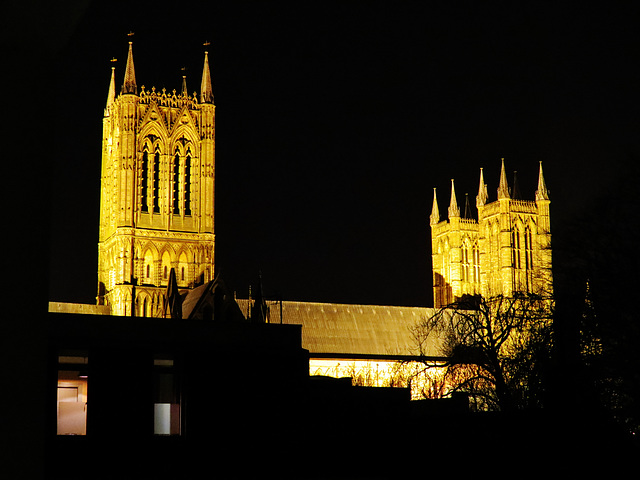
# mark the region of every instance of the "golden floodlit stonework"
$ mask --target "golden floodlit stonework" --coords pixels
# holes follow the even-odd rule
[[[434,307],[447,306],[466,295],[481,295],[487,298],[499,295],[509,297],[517,292],[538,293],[547,296],[552,294],[551,241],[549,207],[550,202],[540,163],[537,190],[533,201],[519,199],[514,183],[513,193],[508,186],[503,158],[496,202],[488,203],[488,193],[481,168],[479,190],[476,200],[478,219],[471,218],[466,208],[462,217],[457,203],[453,179],[447,219],[441,221],[435,190],[431,217],[433,285]]]
[[[120,95],[116,95],[115,71],[113,67],[103,122],[97,304],[109,306],[112,315],[162,316],[170,270],[174,269],[179,288],[190,289],[214,278],[214,243],[215,113],[208,57],[205,53],[200,95],[188,93],[184,76],[180,93],[137,88],[131,41]]]
[[[90,309],[83,305],[50,304],[51,311],[91,312],[97,314],[156,317],[165,316],[168,291],[174,285],[171,271],[182,294],[214,279],[215,110],[207,51],[205,55],[200,94],[188,94],[184,76],[180,92],[137,88],[131,42],[122,84],[118,96],[113,67],[103,122],[97,304]],[[552,294],[551,247],[549,196],[540,164],[535,200],[521,200],[514,179],[513,190],[508,185],[503,161],[496,201],[490,202],[482,170],[476,199],[477,219],[472,217],[468,202],[462,213],[458,206],[453,179],[447,218],[441,221],[435,190],[431,215],[434,308],[323,304],[281,301],[272,307],[279,312],[278,322],[302,325],[302,347],[310,351],[310,375],[349,377],[358,385],[410,387],[412,398],[440,398],[452,389],[444,375],[441,338],[431,338],[427,350],[416,353],[414,327],[465,295],[513,297],[517,292]],[[241,310],[250,318],[252,300],[236,299]],[[268,312],[264,321],[272,322]]]

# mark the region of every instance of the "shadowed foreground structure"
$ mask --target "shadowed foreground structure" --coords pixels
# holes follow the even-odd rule
[[[301,325],[252,323],[224,313],[207,320],[136,318],[49,313],[46,322],[47,330],[46,461],[47,478],[66,478],[70,466],[84,472],[88,478],[138,477],[143,478],[171,478],[207,474],[246,478],[267,473],[293,478],[390,478],[429,471],[446,471],[454,461],[457,471],[472,471],[478,467],[474,457],[482,444],[499,448],[502,464],[522,466],[532,462],[543,467],[575,465],[594,454],[598,460],[621,462],[628,457],[630,444],[610,425],[577,409],[571,418],[541,411],[509,414],[469,414],[465,397],[428,401],[411,401],[408,388],[353,387],[351,380],[309,375],[309,351],[303,347]],[[80,368],[88,386],[86,435],[56,435],[56,382],[61,371]],[[161,430],[157,406],[165,401],[175,404],[171,429]],[[164,400],[158,378],[174,377],[172,398]],[[234,302],[227,297],[230,307],[213,310],[232,313]],[[82,365],[68,363],[81,358]]]

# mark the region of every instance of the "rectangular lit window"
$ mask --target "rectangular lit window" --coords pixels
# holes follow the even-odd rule
[[[181,434],[181,403],[179,383],[179,377],[176,370],[173,359],[157,358],[154,361],[153,383],[154,389],[154,434],[168,436]]]
[[[57,435],[86,435],[87,427],[88,381],[88,357],[84,355],[59,355],[58,361],[57,404]]]

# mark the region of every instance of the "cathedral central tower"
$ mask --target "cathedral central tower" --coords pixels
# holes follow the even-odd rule
[[[189,95],[184,75],[180,92],[146,90],[137,86],[133,59],[132,42],[129,42],[128,58],[120,94],[116,96],[115,71],[113,67],[103,124],[97,303],[110,306],[112,315],[158,316],[162,314],[166,290],[172,267],[180,289],[190,289],[214,278],[214,243],[215,113],[208,56],[205,52],[200,94]]]
[[[434,304],[435,308],[444,307],[468,295],[481,295],[487,298],[500,295],[509,297],[521,293],[532,293],[546,296],[552,294],[552,259],[549,205],[550,201],[540,162],[537,188],[534,201],[521,199],[514,176],[513,190],[509,187],[503,158],[496,201],[488,203],[489,196],[482,169],[476,203],[478,218],[472,218],[468,203],[462,215],[457,203],[454,184],[452,179],[448,218],[441,221],[435,190],[432,211],[430,219],[432,243],[433,291]]]

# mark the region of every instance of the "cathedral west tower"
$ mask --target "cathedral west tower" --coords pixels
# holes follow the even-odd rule
[[[534,200],[525,200],[520,198],[515,178],[513,188],[509,188],[503,158],[496,201],[490,202],[482,168],[480,172],[480,181],[476,204],[478,215],[477,219],[471,217],[468,204],[462,216],[458,206],[453,179],[447,218],[441,221],[435,190],[432,211],[430,218],[432,246],[433,288],[434,307],[444,307],[459,300],[466,295],[481,295],[486,298],[501,295],[509,297],[519,293],[532,293],[546,296],[552,293],[552,260],[549,206],[550,201],[544,178],[541,163],[539,169],[538,184]]]
[[[205,51],[200,93],[189,95],[184,75],[180,92],[138,88],[135,73],[132,42],[129,42],[128,56],[120,93],[116,96],[115,68],[112,72],[103,124],[97,303],[110,306],[111,315],[162,316],[167,287],[172,268],[179,288],[187,290],[214,278],[214,244],[215,114],[208,55]]]

